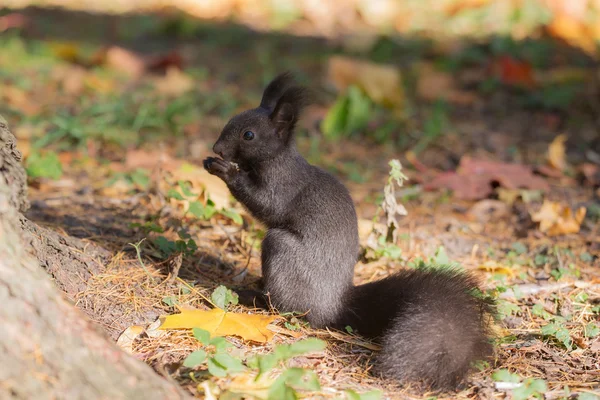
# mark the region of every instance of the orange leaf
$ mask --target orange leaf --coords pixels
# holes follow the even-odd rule
[[[181,313],[164,317],[164,323],[158,328],[163,330],[170,329],[185,329],[200,328],[208,331],[214,336],[239,336],[246,340],[265,343],[271,340],[275,333],[266,328],[270,323],[279,318],[279,316],[252,314],[245,314],[229,312],[216,308],[207,311],[194,309],[179,308]]]
[[[566,167],[565,150],[565,144],[567,137],[564,133],[556,137],[549,146],[548,151],[548,160],[551,166],[560,171],[564,171]]]
[[[510,56],[504,56],[500,57],[493,62],[493,71],[503,83],[510,85],[530,87],[535,85],[533,70],[530,64],[524,61],[518,60]]]
[[[539,223],[539,228],[541,232],[545,232],[549,236],[554,236],[579,232],[581,224],[585,218],[586,210],[584,207],[580,207],[575,213],[569,207],[553,202],[546,200],[539,211],[531,215],[532,220]]]

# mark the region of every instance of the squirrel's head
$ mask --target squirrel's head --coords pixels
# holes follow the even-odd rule
[[[245,111],[233,117],[224,127],[219,138],[213,147],[213,151],[218,154],[225,160],[234,162],[242,165],[246,165],[272,159],[293,143],[293,131],[303,108],[307,103],[307,89],[294,85],[292,74],[284,73],[275,78],[266,88],[259,107]]]

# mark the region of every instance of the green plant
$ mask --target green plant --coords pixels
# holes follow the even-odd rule
[[[239,304],[238,303],[239,298],[237,294],[226,287],[220,284],[213,292],[211,296],[211,300],[213,304],[222,309],[226,310],[230,304],[233,305]]]
[[[293,358],[310,352],[321,351],[325,348],[326,343],[318,339],[305,339],[289,345],[282,344],[275,347],[273,352],[263,355],[256,355],[246,360],[245,365],[241,358],[233,355],[234,346],[222,337],[211,337],[209,332],[198,328],[193,328],[193,336],[203,345],[203,349],[196,350],[188,355],[183,364],[186,367],[195,369],[201,366],[206,366],[208,373],[214,376],[221,377],[242,372],[247,372],[255,375],[254,382],[257,386],[267,388],[267,399],[271,400],[288,399],[298,399],[297,391],[315,391],[321,389],[317,375],[312,371],[296,367],[287,367],[286,362]],[[231,389],[227,391],[229,395],[235,394],[244,395],[244,390],[253,391],[253,387]]]
[[[494,381],[502,383],[506,385],[506,387],[512,389],[512,398],[515,400],[526,400],[532,397],[540,399],[544,398],[543,394],[547,391],[547,383],[541,379],[527,378],[523,381],[519,375],[510,373],[507,369],[501,369],[491,374]]]
[[[337,139],[349,136],[356,132],[365,128],[369,120],[370,113],[373,105],[370,99],[357,87],[352,85],[348,88],[347,92],[339,96],[335,103],[329,110],[320,127],[327,139]]]
[[[32,178],[42,178],[59,179],[62,175],[62,166],[57,154],[51,151],[43,153],[37,152],[33,152],[27,157],[25,166],[28,176]]]

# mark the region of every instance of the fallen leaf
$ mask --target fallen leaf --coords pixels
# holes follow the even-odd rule
[[[600,186],[600,166],[590,163],[583,163],[579,168],[585,179],[590,185],[595,186],[593,185]]]
[[[209,331],[212,336],[238,336],[246,340],[263,343],[269,342],[273,337],[275,333],[267,329],[267,325],[279,318],[280,316],[252,314],[246,314],[227,312],[219,308],[214,308],[208,311],[193,309],[188,309],[180,308],[181,313],[164,317],[164,321],[159,329],[185,329],[200,328]]]
[[[105,62],[107,66],[125,73],[134,77],[138,77],[144,73],[146,67],[144,59],[138,54],[123,48],[114,46],[107,49],[105,55]]]
[[[468,214],[471,217],[482,223],[486,223],[492,221],[496,221],[506,217],[510,214],[508,205],[506,203],[499,200],[484,199],[476,203],[469,209]]]
[[[21,13],[13,12],[15,13],[11,13],[1,16],[0,17],[0,32],[13,28],[21,28],[25,26],[29,21],[28,17],[27,17]]]
[[[580,207],[574,214],[570,207],[551,201],[545,200],[540,210],[530,215],[534,222],[538,222],[540,231],[545,233],[549,236],[554,236],[579,232],[581,224],[585,217],[586,211],[586,207]]]
[[[542,178],[533,174],[531,168],[525,165],[475,159],[465,156],[461,160],[457,171],[440,173],[423,186],[427,190],[446,188],[452,190],[457,198],[468,200],[477,200],[485,198],[492,194],[494,185],[498,185],[507,189],[523,189],[547,191],[549,187],[548,183]]]
[[[549,146],[548,151],[548,160],[551,166],[560,171],[564,171],[566,167],[565,147],[565,143],[567,139],[567,135],[561,134],[554,139]]]
[[[455,84],[455,78],[449,73],[438,70],[430,63],[421,63],[418,68],[418,73],[417,92],[418,96],[426,100],[432,101],[441,99],[460,104],[472,104],[477,100],[477,96],[471,93],[458,89]]]
[[[400,71],[395,67],[387,65],[382,65],[340,56],[335,56],[329,59],[328,72],[328,76],[335,85],[338,90],[343,91],[347,90],[350,86],[355,85],[362,89],[373,101],[396,108],[402,108],[404,104],[405,98]]]
[[[172,162],[165,162],[164,169],[170,172],[174,179],[189,182],[192,186],[192,190],[196,191],[203,190],[207,193],[208,197],[214,202],[216,209],[230,208],[231,204],[231,194],[225,183],[219,178],[210,174],[203,168],[197,167],[193,165],[184,163],[180,161],[175,160]]]
[[[496,262],[492,261],[487,261],[477,267],[477,269],[486,271],[491,273],[505,275],[511,277],[515,277],[518,269],[517,266],[510,267],[505,265],[502,265]]]
[[[149,58],[145,63],[147,71],[156,72],[163,72],[167,71],[171,67],[175,67],[179,69],[179,70],[183,70],[184,62],[183,58],[179,52],[174,50],[169,53],[155,56]]]
[[[542,201],[542,192],[538,190],[509,189],[499,188],[497,190],[499,200],[500,200],[510,206],[514,204],[516,200],[520,198],[525,203],[530,203],[533,201]]]
[[[36,115],[40,112],[41,108],[37,102],[24,90],[16,86],[8,85],[9,84],[2,85],[0,82],[0,99],[11,105],[16,109],[28,116]]]
[[[519,60],[507,55],[503,55],[493,60],[491,64],[491,74],[496,77],[503,83],[509,85],[516,86],[531,87],[535,86],[535,80],[532,66],[527,62]]]
[[[154,79],[154,84],[157,90],[162,93],[167,95],[176,96],[180,95],[192,89],[195,83],[193,79],[182,71],[175,67],[172,66],[167,69],[165,76]]]
[[[52,52],[56,57],[69,62],[77,62],[81,58],[80,49],[78,44],[74,42],[52,42],[49,46]]]
[[[375,222],[371,219],[359,218],[358,223],[359,238],[362,241],[366,240],[373,231],[380,232],[385,232],[386,228],[384,224],[377,222]]]
[[[583,21],[581,21],[568,14],[564,12],[556,12],[553,19],[547,27],[547,29],[550,34],[563,40],[569,44],[580,48],[590,54],[595,54],[597,50],[596,40],[598,31],[593,28],[588,28]]]
[[[119,337],[116,342],[119,347],[129,354],[133,354],[133,343],[137,337],[143,333],[145,329],[141,326],[135,325],[127,328]]]

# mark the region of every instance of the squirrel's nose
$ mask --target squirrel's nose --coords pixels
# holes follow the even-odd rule
[[[222,148],[221,143],[217,141],[213,147],[213,152],[217,154],[223,158],[223,152]]]

